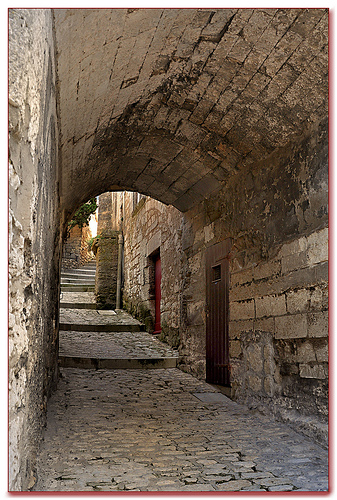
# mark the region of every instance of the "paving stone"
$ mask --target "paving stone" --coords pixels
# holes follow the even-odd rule
[[[58,389],[49,400],[48,421],[38,461],[38,479],[33,491],[254,491],[263,490],[288,491],[299,488],[309,491],[326,491],[326,451],[283,425],[272,421],[263,415],[254,414],[245,406],[236,404],[212,386],[175,368],[148,370],[93,369],[67,368],[61,367],[61,377]],[[178,353],[146,332],[84,332],[75,331],[60,331],[60,356],[81,356],[85,359],[100,359],[110,357],[122,361],[147,357],[151,359],[177,357]],[[97,322],[96,311],[65,309],[62,317],[73,322]],[[130,323],[129,316],[122,312],[100,311],[98,321]]]
[[[48,421],[39,457],[38,481],[33,490],[38,491],[189,491],[255,491],[281,487],[278,491],[288,491],[299,488],[305,491],[327,491],[327,452],[303,436],[259,414],[254,414],[242,405],[223,405],[195,404],[195,391],[209,393],[215,388],[176,369],[142,370],[88,370],[61,368],[61,377],[58,389],[51,397],[48,410]],[[200,455],[199,446],[193,446],[193,441],[203,443],[210,455]],[[298,463],[292,461],[297,458],[309,460]],[[55,480],[63,477],[76,478],[67,480]],[[200,416],[209,417],[206,421],[200,420]],[[296,446],[296,455],[291,449]]]
[[[246,480],[234,480],[225,483],[217,484],[216,489],[222,491],[239,491],[243,489],[243,488],[247,488],[249,490],[252,485],[251,485],[250,481]]]
[[[269,487],[268,490],[269,491],[290,491],[294,490],[294,486],[293,485],[285,484],[286,485],[273,486]]]

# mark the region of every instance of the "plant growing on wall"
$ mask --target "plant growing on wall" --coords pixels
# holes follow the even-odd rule
[[[97,210],[98,205],[95,197],[94,197],[80,207],[75,213],[71,220],[68,224],[67,235],[69,236],[71,229],[77,225],[81,228],[89,225],[90,218],[93,213]]]
[[[87,243],[89,251],[91,251],[96,255],[99,243],[99,239],[101,239],[101,235],[97,235],[87,240]]]

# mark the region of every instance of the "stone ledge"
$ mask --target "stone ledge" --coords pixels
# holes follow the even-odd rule
[[[113,359],[96,358],[59,356],[59,366],[65,368],[99,369],[159,369],[176,368],[178,359],[177,357],[167,358],[137,358],[123,359],[119,358]]]

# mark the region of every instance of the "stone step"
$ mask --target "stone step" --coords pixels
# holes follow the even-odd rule
[[[80,284],[76,285],[72,284],[62,284],[61,282],[61,291],[76,292],[94,292],[95,290],[95,286],[93,285],[86,285]]]
[[[96,303],[93,303],[81,302],[76,304],[76,308],[79,309],[85,309],[96,310]],[[74,307],[74,303],[70,302],[61,302],[60,305],[61,308],[68,309],[73,309]]]
[[[179,360],[179,355],[178,351],[161,342],[150,334],[146,332],[82,332],[71,331],[60,331],[59,362],[61,367],[74,368],[101,369],[120,369],[175,368]],[[122,318],[126,320],[127,314],[121,314]]]
[[[60,299],[60,308],[75,309],[73,308],[80,309],[96,309],[96,305],[95,294],[92,292],[80,292],[78,293],[74,292],[62,291]]]
[[[94,277],[96,276],[96,272],[95,271],[91,271],[87,270],[89,271],[76,271],[78,272],[72,271],[64,271],[66,272],[61,271],[61,277],[85,277],[83,278],[90,277]]]
[[[88,332],[139,332],[144,330],[144,325],[125,312],[121,311],[116,312],[112,310],[91,310],[87,308],[77,308],[74,305],[73,308],[61,308],[60,313],[60,322],[59,329],[65,331]]]
[[[67,278],[61,277],[61,285],[64,284],[85,284],[95,284],[95,279],[93,278]]]
[[[73,357],[63,356],[59,356],[59,366],[65,368],[99,369],[159,369],[176,368],[177,364],[177,358],[174,357],[170,358],[130,358],[128,359],[112,358],[107,359],[101,358]]]
[[[59,329],[65,331],[90,332],[140,332],[145,330],[144,325],[126,324],[95,324],[95,325],[83,323],[82,324],[62,323],[60,321]],[[86,308],[82,308],[84,309],[91,310]]]

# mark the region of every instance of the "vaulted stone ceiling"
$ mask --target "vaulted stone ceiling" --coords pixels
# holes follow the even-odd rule
[[[228,177],[264,158],[277,149],[295,140],[326,115],[328,67],[327,59],[328,13],[325,9],[54,9],[58,58],[59,100],[61,125],[62,193],[63,206],[69,212],[92,196],[108,190],[125,189],[142,192],[185,211],[205,197],[224,188]]]

